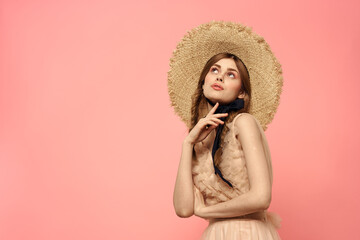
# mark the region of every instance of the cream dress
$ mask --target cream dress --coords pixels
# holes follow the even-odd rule
[[[227,124],[229,130],[224,139],[222,159],[219,167],[225,179],[232,183],[233,189],[228,185],[217,175],[215,175],[214,170],[211,153],[212,144],[208,139],[214,139],[215,131],[211,133],[213,138],[210,136],[203,141],[195,144],[194,148],[196,157],[194,161],[192,170],[195,187],[199,189],[204,199],[206,206],[212,205],[229,200],[249,191],[250,187],[246,165],[246,160],[243,152],[242,147],[236,137],[238,133],[237,129],[234,124],[239,117],[244,114],[252,115],[245,113],[240,113],[235,117],[233,121]],[[202,235],[201,240],[279,240],[280,238],[276,230],[280,225],[280,219],[277,214],[266,211],[261,211],[238,218],[214,219],[209,219],[209,224]],[[254,118],[256,121],[262,136],[262,142],[270,171],[271,181],[272,183],[272,170],[270,153],[266,138],[261,126],[258,121]]]

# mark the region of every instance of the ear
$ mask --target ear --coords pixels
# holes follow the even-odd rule
[[[238,96],[238,98],[244,98],[245,96],[245,92],[243,91],[241,91]]]

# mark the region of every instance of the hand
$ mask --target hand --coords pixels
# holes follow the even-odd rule
[[[204,213],[205,213],[204,211],[206,207],[203,196],[200,191],[199,191],[197,187],[194,187],[194,214],[199,217],[205,218]]]
[[[218,118],[225,117],[229,114],[227,113],[222,113],[214,114],[214,113],[219,105],[217,102],[214,106],[205,117],[200,119],[198,122],[190,132],[186,138],[187,141],[193,144],[194,144],[203,140],[208,136],[210,132],[214,129],[220,124],[224,124],[224,122]]]

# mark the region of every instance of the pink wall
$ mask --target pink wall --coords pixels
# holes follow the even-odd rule
[[[186,134],[185,126],[173,112],[167,93],[167,81],[168,61],[174,48],[186,31],[202,23],[212,20],[230,20],[248,24],[268,41],[282,65],[284,73],[284,88],[278,113],[266,132],[273,156],[274,178],[272,209],[283,217],[282,227],[279,232],[283,239],[356,239],[358,235],[360,191],[360,162],[359,133],[360,109],[359,52],[360,32],[359,1],[228,1],[144,1],[89,1],[1,0],[0,5],[0,239],[12,240],[29,239],[39,240],[46,239],[198,239],[207,222],[195,217],[180,220],[172,209],[172,194],[181,148],[181,143]]]

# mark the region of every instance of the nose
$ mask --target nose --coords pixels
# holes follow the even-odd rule
[[[222,76],[217,76],[216,80],[217,78],[217,81],[223,82],[223,80]]]

